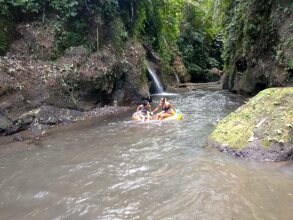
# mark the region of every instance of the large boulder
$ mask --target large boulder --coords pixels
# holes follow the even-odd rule
[[[209,138],[209,145],[213,146],[225,152],[231,152],[236,156],[264,161],[276,161],[293,159],[293,87],[289,87],[287,88],[275,88],[267,89],[261,92],[244,105],[219,122],[215,129]]]

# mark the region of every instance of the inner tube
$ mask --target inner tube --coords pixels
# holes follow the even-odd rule
[[[177,109],[175,113],[170,117],[168,117],[162,120],[165,121],[174,120],[178,120],[179,121],[183,119],[183,115],[181,111],[179,110],[181,109]]]
[[[165,118],[162,120],[160,121],[170,121],[175,120],[179,121],[183,119],[183,115],[181,111],[179,110],[181,109],[177,109],[176,112],[172,111],[172,116]],[[137,113],[137,112],[132,115],[132,120],[137,121],[142,121],[140,116],[139,113]],[[156,120],[152,119],[149,121],[158,121],[160,120]]]

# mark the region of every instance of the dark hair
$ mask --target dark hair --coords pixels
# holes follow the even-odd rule
[[[143,105],[147,105],[148,103],[151,104],[152,103],[152,99],[150,98],[148,99],[143,99],[142,103]]]

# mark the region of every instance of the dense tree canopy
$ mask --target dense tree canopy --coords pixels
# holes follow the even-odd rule
[[[212,48],[213,40],[217,33],[209,16],[214,12],[208,11],[220,1],[182,0],[77,0],[0,0],[1,6],[1,17],[15,17],[15,22],[29,21],[37,19],[41,19],[45,22],[49,19],[55,18],[56,38],[56,56],[69,47],[84,44],[91,50],[95,51],[99,47],[111,40],[120,52],[123,42],[131,38],[139,40],[153,48],[161,57],[167,69],[175,54],[181,53],[188,71],[197,79],[204,79],[203,75],[208,68],[215,67],[220,67],[219,59],[217,60],[212,55]],[[92,31],[94,25],[100,28],[98,33]],[[99,45],[96,44],[95,35],[99,33]]]
[[[224,46],[223,59],[228,67],[235,54],[237,41],[244,36],[244,53],[248,50],[253,40],[257,34],[263,34],[266,43],[261,43],[258,47],[267,47],[274,33],[271,28],[262,26],[264,19],[268,19],[269,13],[261,13],[268,12],[274,1],[261,1],[251,0],[247,1],[241,0],[234,1],[230,0],[0,0],[0,9],[2,24],[7,24],[2,20],[14,18],[15,23],[35,20],[39,19],[43,21],[54,20],[56,32],[56,56],[60,55],[66,48],[82,44],[95,51],[106,43],[112,42],[119,52],[123,49],[124,42],[130,39],[138,40],[154,49],[161,57],[167,70],[176,54],[181,54],[185,65],[194,80],[208,80],[207,70],[214,67],[223,68],[223,63],[221,58],[222,42]],[[253,22],[249,20],[253,13],[261,15]],[[97,36],[99,40],[97,45]]]

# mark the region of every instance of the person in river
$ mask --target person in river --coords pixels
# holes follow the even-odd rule
[[[138,120],[145,121],[146,119],[148,120],[152,119],[151,114],[151,108],[150,101],[145,101],[144,103],[138,106],[136,111],[133,115],[133,119]]]
[[[169,117],[173,116],[176,111],[175,107],[172,106],[169,101],[168,102],[166,98],[161,98],[158,107],[151,113],[154,114],[155,114],[155,112],[161,109],[162,111],[158,113],[154,116],[154,119],[158,120],[162,120]]]

